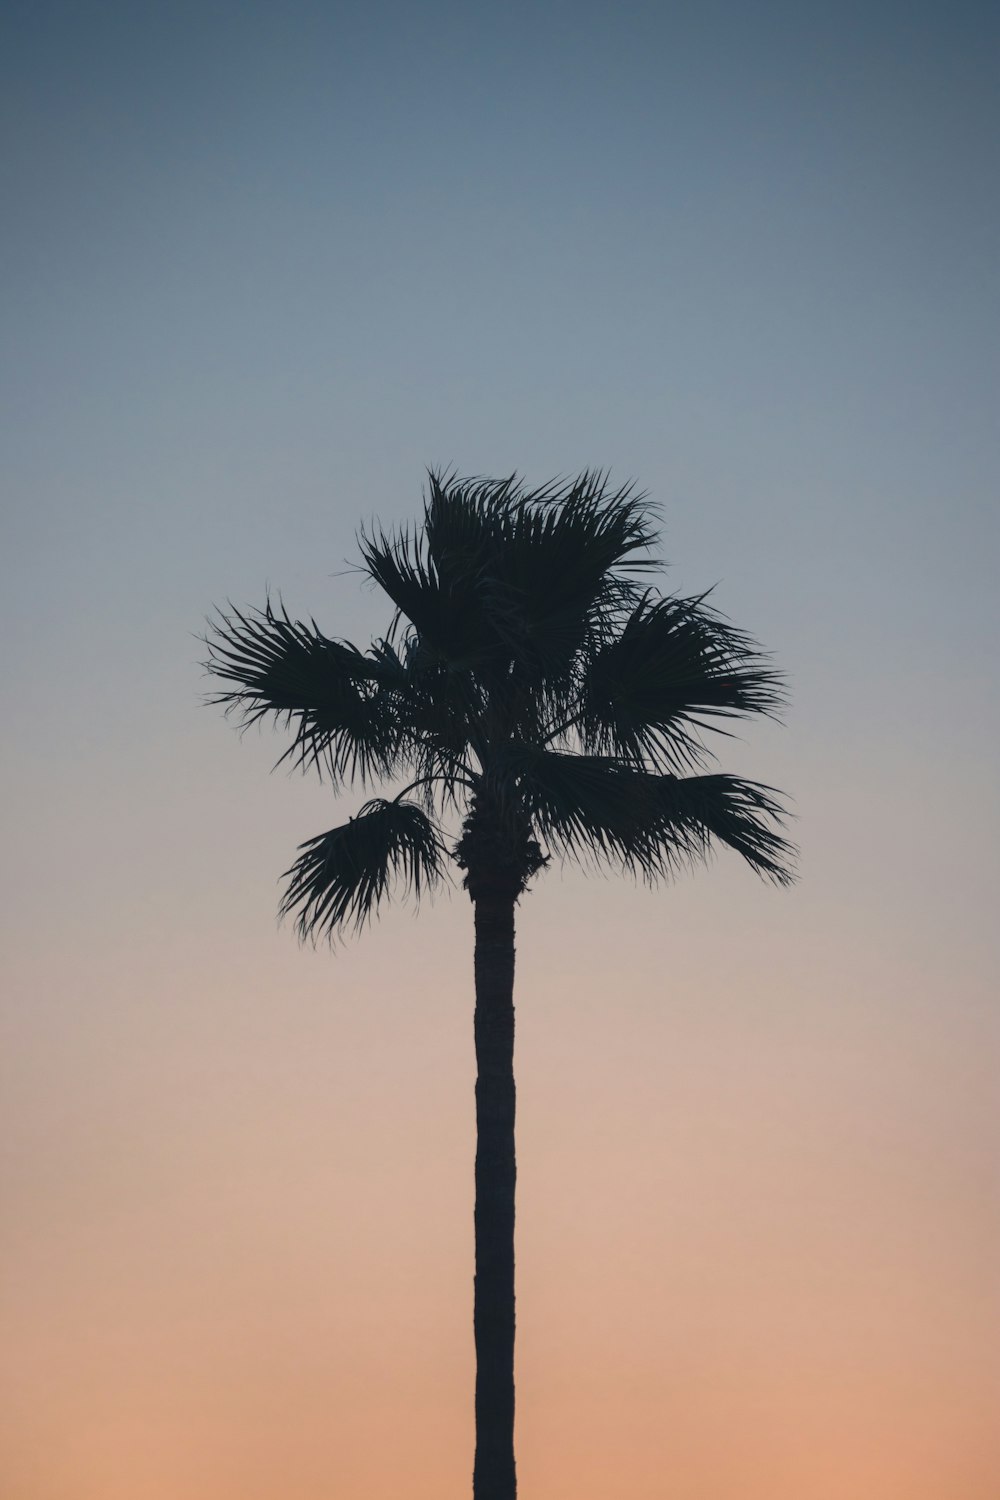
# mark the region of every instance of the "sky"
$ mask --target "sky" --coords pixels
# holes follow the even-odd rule
[[[596,465],[641,485],[661,512],[666,589],[701,591],[772,652],[792,684],[788,718],[719,742],[720,766],[787,790],[802,851],[798,885],[775,891],[727,855],[665,890],[553,869],[518,913],[518,1465],[523,1500],[992,1500],[1000,1488],[996,895],[1000,21],[986,3],[513,4],[7,3],[1,24],[3,694],[2,1315],[0,1478],[8,1500],[456,1500],[469,1494],[472,1457],[472,918],[461,889],[414,913],[402,905],[340,951],[302,949],[276,920],[279,880],[300,840],[344,820],[360,803],[272,768],[282,736],[237,733],[205,699],[198,635],[212,606],[280,594],[292,612],[364,645],[389,614],[351,569],[361,522],[414,520],[428,465],[539,482]]]

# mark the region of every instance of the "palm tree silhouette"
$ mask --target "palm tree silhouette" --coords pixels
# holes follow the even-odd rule
[[[714,843],[729,845],[765,878],[788,881],[792,848],[780,832],[784,809],[772,788],[703,769],[709,755],[700,733],[720,718],[774,713],[782,701],[781,682],[751,640],[696,597],[667,597],[644,584],[657,534],[652,510],[631,486],[613,489],[600,471],[528,492],[516,476],[496,482],[430,471],[421,524],[389,535],[377,529],[359,535],[364,570],[396,609],[387,635],[363,651],[277,609],[220,612],[208,631],[209,669],[226,686],[212,698],[247,725],[273,714],[295,733],[282,759],[315,770],[338,790],[349,782],[391,784],[347,822],[305,842],[289,872],[281,913],[294,915],[303,939],[363,927],[393,883],[419,895],[445,877],[449,855],[463,872],[475,917],[476,1164],[474,1329],[476,1357],[474,1500],[514,1500],[514,1336],[515,1090],[513,1070],[514,905],[552,856],[616,864],[653,882],[706,855]]]

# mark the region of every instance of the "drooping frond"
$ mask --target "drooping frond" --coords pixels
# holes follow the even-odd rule
[[[650,827],[649,808],[641,806],[638,796],[640,775],[611,758],[562,753],[525,745],[513,746],[495,773],[497,805],[504,810],[520,802],[528,811],[533,827],[551,850],[563,858],[617,862],[633,872],[644,873],[648,865],[660,866],[664,857]]]
[[[357,777],[363,782],[392,774],[406,741],[405,674],[397,656],[381,643],[364,654],[351,644],[326,638],[315,626],[292,620],[284,609],[278,614],[269,601],[264,609],[244,612],[235,609],[210,623],[208,670],[228,686],[211,700],[238,714],[244,726],[255,724],[269,713],[295,727],[294,741],[281,759],[327,772],[335,783]]]
[[[759,873],[780,883],[789,881],[792,847],[779,831],[785,813],[775,793],[768,788],[727,775],[677,776],[644,772],[613,758],[571,754],[525,746],[512,748],[505,775],[514,782],[538,832],[556,853],[575,860],[608,860],[652,880],[670,873],[680,864],[706,857],[714,841],[732,847]]]
[[[621,758],[631,763],[678,771],[703,762],[708,753],[699,736],[703,716],[710,719],[757,714],[774,714],[783,702],[780,674],[770,668],[751,639],[728,624],[699,598],[663,598],[646,593],[615,637],[607,641],[588,663],[582,683],[581,739],[588,750]]]
[[[354,819],[300,845],[300,855],[285,876],[289,881],[280,909],[282,916],[295,914],[298,933],[303,940],[323,936],[332,939],[344,927],[359,929],[371,918],[394,879],[417,898],[440,882],[444,875],[443,849],[434,825],[421,808],[412,803],[375,798],[364,805]]]
[[[789,815],[776,790],[765,785],[722,773],[704,775],[654,778],[660,783],[660,815],[664,823],[683,822],[702,831],[706,844],[723,844],[737,853],[760,875],[782,885],[790,884],[794,877],[795,846],[780,832]]]

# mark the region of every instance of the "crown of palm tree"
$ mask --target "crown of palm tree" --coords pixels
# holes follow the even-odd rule
[[[387,595],[395,611],[387,635],[363,651],[275,608],[222,612],[210,627],[208,668],[225,686],[212,698],[250,725],[272,714],[294,732],[282,760],[315,770],[336,787],[407,784],[394,797],[375,796],[348,822],[306,842],[290,870],[281,912],[294,915],[303,938],[363,925],[394,884],[419,895],[443,879],[450,851],[470,885],[498,867],[517,892],[552,854],[568,859],[609,861],[653,881],[721,843],[735,850],[762,876],[789,881],[792,847],[780,832],[785,812],[775,791],[760,784],[702,769],[711,757],[702,735],[727,718],[776,713],[783,700],[781,680],[751,640],[708,606],[705,597],[664,596],[647,583],[657,533],[652,510],[631,486],[614,489],[600,471],[528,492],[516,476],[501,481],[466,479],[431,470],[421,524],[392,533],[370,530],[359,537],[363,570]],[[464,818],[460,840],[449,845],[447,823]]]

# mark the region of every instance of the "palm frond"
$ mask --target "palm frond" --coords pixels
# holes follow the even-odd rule
[[[422,643],[454,666],[486,676],[512,668],[523,679],[550,679],[569,672],[574,654],[588,636],[637,600],[639,589],[630,575],[655,564],[647,555],[657,536],[649,504],[628,485],[613,490],[605,473],[588,470],[572,481],[555,482],[529,492],[515,474],[501,480],[465,479],[431,470],[422,527],[389,533],[374,530],[359,537],[365,571],[387,592],[398,612],[413,625]]]
[[[445,875],[444,850],[434,825],[421,808],[410,802],[377,798],[365,804],[354,819],[305,842],[295,863],[285,874],[289,882],[279,910],[282,916],[296,914],[296,928],[302,940],[324,936],[332,939],[346,926],[360,930],[374,913],[393,880],[399,880],[418,900],[423,892],[436,886]]]
[[[490,789],[497,806],[509,817],[522,808],[528,813],[535,831],[555,853],[566,859],[618,862],[632,872],[641,872],[648,862],[659,863],[660,856],[649,828],[648,810],[639,806],[636,795],[639,775],[611,758],[562,753],[525,744],[513,746],[493,765]]]
[[[456,573],[442,578],[435,560],[427,554],[426,536],[421,530],[404,528],[394,534],[378,530],[360,533],[359,542],[365,573],[385,591],[398,614],[413,625],[422,648],[453,669],[483,668],[496,659],[502,645],[483,615],[482,601],[475,577]]]
[[[655,564],[647,554],[657,538],[650,507],[630,484],[613,490],[605,472],[587,471],[571,481],[559,481],[528,491],[515,475],[498,482],[471,480],[445,482],[433,473],[425,524],[430,550],[442,577],[460,563],[462,578],[473,578],[482,611],[504,643],[519,675],[552,678],[564,670],[596,621],[617,610],[636,588],[628,575]]]
[[[790,816],[777,790],[765,785],[722,773],[684,777],[656,777],[660,789],[655,798],[663,825],[684,824],[697,831],[707,847],[713,842],[727,846],[742,857],[760,875],[778,884],[787,885],[793,881],[796,848],[780,831]]]
[[[566,858],[608,860],[651,881],[675,871],[680,865],[706,857],[714,841],[727,845],[741,855],[759,874],[783,884],[789,880],[793,847],[779,831],[785,815],[776,793],[766,787],[728,775],[677,776],[641,771],[614,758],[571,754],[522,746],[513,748],[506,770],[538,833],[555,852]]]
[[[607,641],[588,662],[581,686],[582,707],[580,729],[587,750],[620,757],[632,763],[677,771],[701,764],[709,754],[697,731],[720,726],[701,721],[756,714],[774,715],[784,702],[781,675],[769,667],[753,641],[706,606],[703,598],[659,597],[646,593],[615,637]]]
[[[519,481],[515,473],[502,480],[460,479],[450,472],[430,469],[428,473],[428,489],[424,505],[423,533],[429,560],[446,584],[464,586],[470,578],[475,579],[488,564],[495,547],[495,522],[497,514],[517,491]]]
[[[228,686],[210,700],[237,714],[243,728],[257,723],[269,714],[295,728],[295,740],[280,760],[290,759],[301,767],[311,766],[338,783],[357,776],[363,783],[392,773],[405,746],[407,723],[400,709],[406,678],[398,658],[380,644],[365,654],[349,643],[327,638],[315,626],[292,620],[283,608],[279,613],[268,600],[264,610],[222,612],[210,625],[208,670]]]

